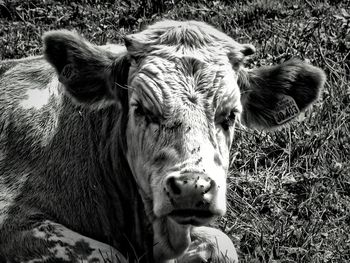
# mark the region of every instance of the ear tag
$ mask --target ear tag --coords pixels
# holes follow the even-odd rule
[[[76,80],[78,77],[78,72],[73,65],[74,64],[69,64],[65,65],[61,72],[59,76],[59,81],[62,83],[67,83]]]
[[[300,111],[294,99],[290,96],[283,94],[278,97],[279,100],[273,112],[273,116],[277,124],[281,124],[285,123],[290,120],[299,115]]]

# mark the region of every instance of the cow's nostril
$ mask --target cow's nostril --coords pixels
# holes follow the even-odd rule
[[[181,189],[178,185],[178,184],[177,180],[173,177],[169,177],[171,178],[168,178],[167,184],[171,192],[176,195],[180,195],[181,193]]]

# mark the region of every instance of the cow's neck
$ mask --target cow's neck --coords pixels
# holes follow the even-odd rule
[[[152,261],[153,256],[152,254],[153,238],[152,227],[145,212],[144,203],[138,191],[138,187],[132,174],[125,156],[125,126],[127,121],[113,106],[99,114],[103,121],[105,129],[101,129],[98,124],[96,128],[102,132],[101,137],[107,140],[100,140],[100,144],[99,149],[103,172],[103,181],[105,190],[109,197],[109,205],[111,208],[111,222],[112,231],[115,242],[120,242],[114,246],[120,247],[122,251],[128,251],[137,255],[128,255],[131,260],[134,256],[138,259],[143,258],[140,262]],[[109,115],[109,118],[104,117]]]

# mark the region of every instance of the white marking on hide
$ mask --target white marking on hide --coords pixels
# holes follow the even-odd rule
[[[24,109],[28,109],[32,108],[39,109],[41,108],[48,103],[50,96],[49,90],[47,89],[35,89],[31,90],[27,90],[26,96],[28,97],[26,99],[21,101],[21,105]]]
[[[68,254],[67,256],[67,251],[70,255],[71,249],[67,248],[61,248],[63,247],[59,244],[57,244],[52,248],[49,249],[52,250],[54,252],[55,258],[58,258],[66,261],[70,261],[70,258]]]
[[[78,258],[86,260],[95,259],[100,259],[100,262],[110,262],[107,260],[112,259],[112,262],[116,258],[120,258],[122,263],[124,258],[119,252],[109,245],[84,236],[69,229],[59,224],[54,223],[49,221],[44,221],[39,227],[32,230],[33,236],[34,237],[57,243],[54,247],[48,249],[57,259],[72,260],[68,255],[72,255],[73,248],[77,245],[77,242],[84,242],[88,244],[91,249],[91,255],[85,258],[80,258],[83,255],[76,255]],[[44,230],[49,229],[46,231]]]
[[[45,89],[28,89],[25,96],[27,97],[27,98],[21,101],[20,105],[25,109],[35,108],[36,110],[40,109],[49,102],[51,96],[58,96],[58,89],[59,83],[57,77],[54,77]]]

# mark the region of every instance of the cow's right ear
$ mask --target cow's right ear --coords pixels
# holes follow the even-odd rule
[[[59,81],[64,85],[68,94],[76,101],[80,103],[87,104],[110,102],[115,100],[118,92],[118,87],[126,85],[129,65],[126,54],[122,52],[117,54],[92,44],[75,33],[64,30],[52,31],[45,34],[43,38],[44,46],[44,53],[47,60],[57,71]]]
[[[243,124],[249,127],[260,129],[269,129],[281,126],[296,118],[300,112],[304,111],[318,98],[326,79],[324,72],[321,69],[296,59],[274,66],[264,67],[247,71],[243,70],[239,72],[238,80],[238,84],[241,90],[241,99],[243,107],[242,117],[241,119]]]

